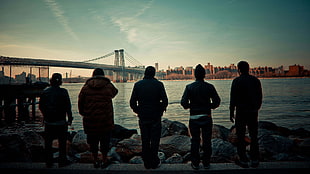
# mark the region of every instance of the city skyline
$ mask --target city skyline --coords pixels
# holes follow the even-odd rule
[[[310,70],[310,17],[310,1],[302,0],[293,1],[261,0],[246,1],[238,0],[196,0],[192,1],[182,0],[134,0],[130,1],[114,0],[73,1],[43,0],[24,1],[16,0],[0,0],[0,56],[40,58],[73,61],[82,61],[102,56],[118,49],[124,49],[146,66],[159,62],[159,69],[167,69],[168,67],[193,66],[209,62],[218,66],[226,66],[230,64],[236,64],[241,60],[247,60],[252,68],[261,66],[276,67],[283,65],[286,70],[290,65],[299,64]],[[113,59],[106,59],[101,63],[113,64]]]

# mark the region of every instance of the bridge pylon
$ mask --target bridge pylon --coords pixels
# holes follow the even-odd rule
[[[121,50],[115,50],[114,53],[115,54],[114,65],[118,67],[121,67],[122,71],[120,72],[115,71],[113,74],[113,81],[116,82],[125,82],[127,81],[126,77],[125,68],[124,49],[119,49]]]

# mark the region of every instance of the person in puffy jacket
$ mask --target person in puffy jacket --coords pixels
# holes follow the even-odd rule
[[[191,136],[191,164],[193,169],[199,169],[200,157],[199,148],[200,150],[200,135],[202,135],[203,142],[202,147],[204,153],[202,159],[204,168],[207,169],[210,167],[210,160],[212,152],[211,139],[213,122],[211,114],[211,109],[217,108],[220,104],[220,98],[214,86],[209,83],[204,81],[205,75],[205,70],[200,64],[195,67],[195,75],[196,81],[192,83],[187,85],[185,89],[181,100],[181,104],[184,109],[190,109],[190,113],[189,128]]]
[[[130,100],[130,106],[134,112],[138,114],[139,120],[139,125],[141,133],[142,145],[142,156],[144,163],[145,168],[148,169],[152,168],[154,169],[160,167],[161,162],[158,156],[159,145],[161,134],[161,118],[168,105],[168,100],[165,89],[163,83],[154,78],[155,74],[155,68],[149,65],[145,70],[144,79],[137,82],[134,85],[132,93]]]
[[[59,167],[63,167],[71,163],[67,160],[66,153],[66,145],[68,129],[68,125],[71,125],[73,119],[72,115],[70,98],[67,90],[63,88],[59,88],[62,83],[62,76],[58,73],[54,73],[50,81],[50,87],[44,90],[40,98],[39,104],[39,108],[43,114],[45,127],[45,138],[46,160],[46,166],[49,168],[53,166],[53,156],[52,145],[53,139],[58,138],[59,144]],[[65,118],[68,117],[68,120]]]
[[[87,134],[87,141],[90,146],[90,150],[92,153],[94,161],[94,167],[96,168],[100,167],[104,168],[108,166],[109,162],[107,158],[107,154],[109,150],[109,145],[111,137],[111,133],[114,127],[114,113],[112,99],[118,94],[118,89],[113,85],[109,79],[104,76],[104,71],[100,68],[96,68],[93,72],[92,77],[86,81],[79,94],[78,101],[78,106],[79,112],[83,118],[83,125],[85,134]],[[98,158],[99,143],[100,141],[100,150],[102,154],[102,158],[101,162]]]

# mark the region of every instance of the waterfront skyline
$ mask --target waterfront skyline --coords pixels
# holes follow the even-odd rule
[[[40,58],[74,61],[81,61],[102,56],[115,50],[123,48],[144,65],[153,65],[159,62],[159,69],[165,69],[169,67],[190,66],[211,63],[218,66],[227,66],[232,63],[236,64],[241,60],[247,60],[252,67],[266,66],[277,67],[283,65],[287,70],[290,65],[296,64],[303,65],[306,69],[310,69],[310,16],[310,1],[299,0],[295,1],[285,0],[256,1],[224,0],[219,1],[209,0],[153,0],[149,1],[135,0],[130,1],[112,0],[75,1],[39,0],[28,1],[14,0],[0,0],[0,55],[6,56]],[[101,63],[114,64],[112,58]]]

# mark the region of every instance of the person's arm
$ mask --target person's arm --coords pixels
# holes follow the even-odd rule
[[[236,86],[235,82],[236,84],[235,79],[232,83],[231,87],[230,96],[230,107],[229,105],[230,113],[230,120],[233,124],[234,122],[235,117],[234,113],[236,105]]]
[[[131,95],[130,102],[130,106],[133,111],[138,114],[138,107],[137,102],[138,100],[136,92],[136,86],[135,84]]]
[[[183,93],[181,101],[181,105],[182,105],[184,109],[186,109],[190,108],[189,98],[188,93],[188,88],[187,85]]]
[[[82,88],[79,94],[78,99],[78,108],[80,115],[85,116],[84,108],[85,98],[83,91],[83,88]]]
[[[67,90],[65,90],[65,94],[66,106],[66,111],[68,118],[68,125],[71,125],[73,120],[71,103],[69,95]]]
[[[110,82],[112,93],[112,98],[114,98],[118,93],[118,89],[111,83]]]
[[[211,98],[212,99],[211,108],[213,109],[217,109],[215,108],[219,107],[221,100],[216,90],[212,84],[212,89],[213,87],[212,92],[213,90]]]
[[[161,97],[162,103],[163,111],[166,111],[166,109],[168,105],[168,98],[163,84],[161,82]]]

